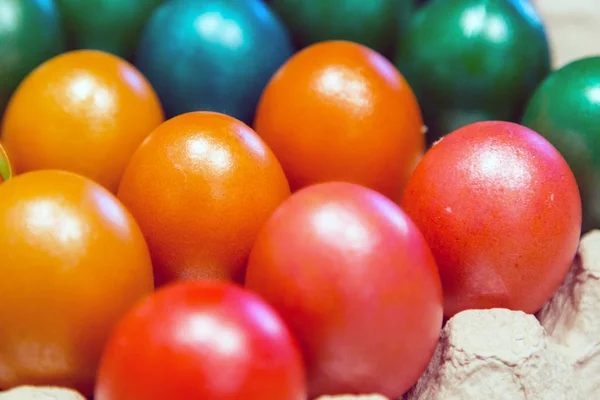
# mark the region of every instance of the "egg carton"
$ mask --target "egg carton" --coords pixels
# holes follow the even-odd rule
[[[76,392],[69,389],[48,387],[21,386],[0,394],[0,400],[87,400],[83,396]]]

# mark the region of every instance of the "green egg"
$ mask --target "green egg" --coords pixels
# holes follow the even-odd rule
[[[577,180],[582,198],[584,231],[595,228],[600,228],[600,57],[590,57],[575,61],[553,72],[540,86],[535,92],[528,105],[522,121],[522,124],[541,134],[559,150],[571,168]]]
[[[162,0],[56,0],[61,12],[70,47],[76,49],[95,49],[105,51],[127,59],[132,58],[144,25],[156,7],[161,4]]]
[[[42,62],[60,53],[65,50],[64,39],[59,16],[55,3],[51,0],[0,0],[0,114],[1,116],[12,94],[24,77]]]
[[[431,0],[418,10],[398,47],[395,63],[406,78],[418,97],[428,129],[428,139],[430,143],[460,127],[473,122],[492,119],[517,122],[521,117],[524,107],[534,90],[550,71],[550,52],[544,27],[537,12],[528,0]]]
[[[295,44],[301,48],[314,43],[329,40],[346,40],[356,42],[367,46],[387,56],[391,56],[395,48],[398,38],[406,27],[415,5],[413,0],[273,0],[268,3],[284,21],[292,33]]]

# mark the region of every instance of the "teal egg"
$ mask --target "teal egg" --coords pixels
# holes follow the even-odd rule
[[[145,26],[137,52],[135,64],[147,77],[159,95],[167,116],[171,117],[187,112],[204,110],[226,113],[250,125],[262,91],[274,73],[294,52],[289,34],[282,22],[263,1],[255,0],[171,0],[160,6],[153,14]]]

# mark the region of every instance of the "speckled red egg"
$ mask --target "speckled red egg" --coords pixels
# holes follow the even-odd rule
[[[468,125],[449,134],[430,149],[417,167],[410,179],[402,201],[402,207],[422,231],[434,255],[439,269],[444,291],[444,312],[447,318],[465,309],[482,309],[500,307],[532,313],[538,310],[557,290],[570,266],[577,250],[581,226],[581,199],[574,176],[562,156],[549,142],[532,130],[514,123],[491,121]]]

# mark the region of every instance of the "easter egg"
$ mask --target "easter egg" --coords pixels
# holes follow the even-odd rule
[[[488,120],[518,121],[530,96],[550,70],[550,58],[549,47],[544,27],[538,14],[529,0],[454,0],[428,2],[417,12],[399,45],[395,60],[396,64],[414,90],[420,103],[428,130],[427,138],[430,143],[453,130],[473,122]]]
[[[65,50],[65,44],[59,15],[54,2],[43,0],[0,0],[0,117],[10,97],[21,81],[28,73],[44,61],[56,55]]]
[[[95,50],[77,50],[64,53],[49,60],[35,70],[19,85],[6,110],[2,125],[2,139],[17,173],[43,169],[60,169],[78,173],[94,180],[116,193],[122,173],[132,154],[151,131],[163,121],[163,111],[155,92],[143,75],[131,64],[112,54]]]
[[[401,205],[423,234],[436,260],[444,291],[444,312],[447,318],[467,309],[505,308],[531,313],[537,312],[558,289],[573,262],[579,243],[581,224],[581,204],[579,191],[573,174],[563,157],[548,141],[534,131],[515,123],[494,121],[487,121],[468,125],[449,134],[430,148],[410,178]]]
[[[303,362],[295,339],[276,312],[257,295],[232,284],[210,279],[173,284],[158,291],[144,300],[127,314],[115,330],[102,357],[95,394],[95,400],[238,400],[306,400],[306,382]]]
[[[155,11],[145,27],[137,52],[136,65],[148,78],[160,97],[168,117],[192,111],[214,111],[227,114],[247,123],[251,123],[260,94],[271,76],[292,53],[293,49],[289,35],[283,24],[261,0],[230,1],[224,0],[173,0],[164,3]]]
[[[312,184],[336,180],[356,183],[378,191],[394,200],[398,200],[413,169],[422,156],[425,145],[420,107],[411,88],[393,65],[381,55],[365,46],[346,41],[328,41],[312,45],[298,52],[283,65],[268,84],[261,97],[254,125],[257,132],[267,143],[281,163],[294,191]]]
[[[583,227],[584,231],[594,228],[600,228],[600,133],[597,128],[600,123],[600,57],[590,57],[573,62],[552,73],[535,92],[526,110],[522,123],[541,134],[559,150],[569,164],[575,175],[581,192],[583,207]]]
[[[12,177],[12,167],[8,158],[8,156],[4,148],[0,142],[0,183],[6,181]]]
[[[141,32],[146,21],[162,0],[56,0],[59,7],[68,42],[71,48],[78,49],[94,49],[106,51],[124,58],[132,57],[139,40]]]
[[[126,169],[117,195],[136,218],[148,242],[153,261],[156,283],[160,285],[176,280],[211,278],[238,280],[243,278],[247,258],[258,231],[276,207],[290,195],[289,186],[280,164],[271,151],[252,129],[230,116],[212,112],[193,112],[174,117],[156,128],[134,154]]]
[[[310,397],[351,393],[362,394],[379,393],[396,400],[417,381],[429,363],[438,342],[442,321],[442,289],[438,272],[433,256],[420,231],[399,206],[377,192],[355,184],[340,182],[327,182],[305,188],[295,193],[275,211],[259,233],[249,258],[245,286],[258,293],[275,308],[299,340],[306,363]]]
[[[122,204],[104,188],[88,179],[73,173],[53,170],[49,171],[34,171],[17,176],[0,185],[0,271],[3,277],[0,281],[0,327],[0,388],[7,389],[23,385],[39,385],[62,386],[76,389],[89,396],[93,390],[99,359],[110,334],[117,322],[134,304],[153,290],[152,264],[147,245],[137,224]]]
[[[289,27],[296,45],[301,48],[318,42],[329,40],[347,40],[365,45],[391,58],[395,49],[398,39],[407,26],[414,8],[414,0],[373,0],[369,1],[357,0],[318,1],[294,0],[274,0],[269,3]]]

